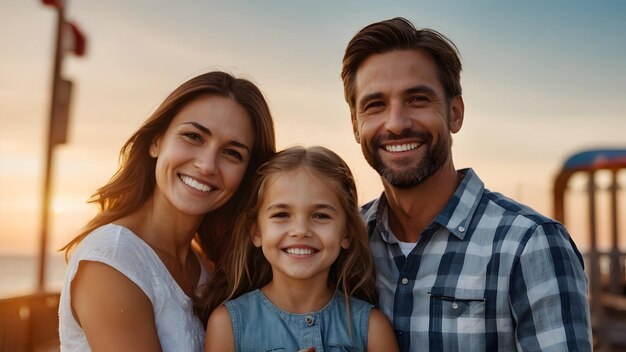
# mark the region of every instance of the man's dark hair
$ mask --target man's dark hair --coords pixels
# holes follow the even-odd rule
[[[416,29],[410,21],[400,17],[371,24],[362,29],[352,38],[347,47],[343,59],[341,76],[343,81],[345,98],[351,110],[352,118],[356,117],[355,102],[355,85],[356,73],[361,64],[370,56],[376,54],[381,54],[396,50],[422,50],[430,54],[436,63],[438,70],[438,77],[443,87],[448,100],[456,96],[461,95],[460,74],[462,67],[457,47],[446,37],[433,29]]]

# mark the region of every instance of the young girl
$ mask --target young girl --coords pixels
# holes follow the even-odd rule
[[[387,318],[370,304],[355,296],[374,303],[373,262],[369,249],[365,226],[358,209],[356,188],[349,168],[339,156],[324,147],[293,147],[279,153],[259,169],[247,212],[238,220],[232,244],[232,249],[218,266],[218,277],[210,286],[218,289],[226,280],[225,291],[209,289],[206,303],[209,310],[217,306],[208,320],[204,351],[329,351],[397,351],[394,332]]]

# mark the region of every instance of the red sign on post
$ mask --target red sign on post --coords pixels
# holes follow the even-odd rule
[[[64,1],[62,0],[42,0],[43,4],[56,7],[58,8],[62,8],[64,5]]]
[[[75,55],[79,56],[83,56],[85,52],[86,46],[86,41],[85,37],[76,25],[72,22],[66,21],[64,30],[65,29],[63,37],[63,47],[64,51],[72,51]]]

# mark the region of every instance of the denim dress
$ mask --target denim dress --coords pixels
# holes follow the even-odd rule
[[[359,299],[350,298],[350,325],[348,321],[345,300],[342,292],[337,291],[331,301],[324,307],[318,311],[301,314],[290,313],[279,309],[259,290],[254,290],[225,303],[231,319],[235,343],[236,351],[285,352],[294,352],[311,347],[316,347],[316,352],[329,351],[367,351],[367,338],[369,317],[372,305]]]

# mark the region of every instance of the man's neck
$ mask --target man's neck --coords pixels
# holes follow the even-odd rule
[[[388,214],[389,227],[399,241],[406,242],[417,242],[422,232],[435,218],[443,209],[456,189],[462,179],[462,175],[458,174],[451,162],[445,164],[442,168],[418,185],[408,189],[402,189],[391,186],[383,179],[386,197],[389,205]]]

